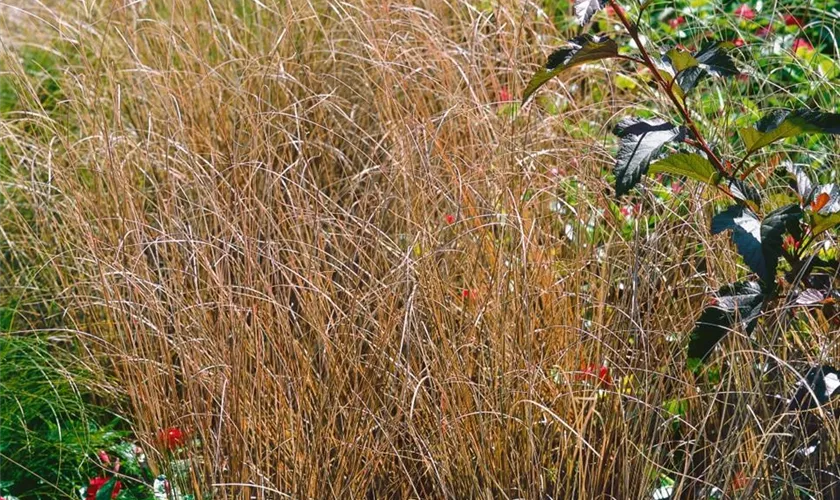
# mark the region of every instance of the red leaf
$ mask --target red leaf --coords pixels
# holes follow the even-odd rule
[[[826,193],[820,193],[811,203],[811,208],[813,212],[817,212],[823,208],[830,200],[830,196]]]

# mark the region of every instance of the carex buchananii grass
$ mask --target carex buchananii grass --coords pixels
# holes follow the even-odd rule
[[[609,210],[609,185],[600,173],[611,157],[604,133],[629,102],[597,65],[574,70],[544,91],[550,102],[517,110],[516,99],[533,69],[558,40],[552,12],[533,2],[265,0],[113,0],[100,2],[21,2],[5,6],[2,64],[24,110],[5,114],[0,125],[0,145],[9,159],[2,181],[4,239],[10,252],[30,253],[54,278],[48,284],[80,346],[79,357],[112,376],[114,390],[156,470],[167,470],[167,454],[154,451],[158,430],[176,426],[190,436],[190,472],[181,489],[218,498],[648,498],[663,476],[713,485],[733,496],[739,475],[763,475],[763,450],[776,428],[761,394],[739,394],[735,388],[757,387],[750,366],[763,358],[736,334],[731,340],[730,392],[700,394],[679,349],[709,287],[720,285],[737,272],[725,240],[710,240],[706,229],[712,202],[692,188],[672,204],[640,199],[661,222],[650,230],[643,215]],[[60,60],[57,102],[45,107],[39,82],[20,68],[19,51],[34,44]],[[585,99],[584,85],[602,89],[602,100]],[[621,234],[629,216],[632,237]],[[570,125],[588,122],[588,134]]]

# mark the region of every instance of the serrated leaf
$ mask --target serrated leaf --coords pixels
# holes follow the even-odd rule
[[[677,84],[687,93],[694,89],[706,74],[718,77],[725,77],[737,75],[739,72],[729,52],[735,46],[730,42],[716,42],[702,49],[693,55],[693,59],[697,61],[697,65],[687,67],[677,75]]]
[[[825,294],[823,291],[811,288],[809,288],[797,294],[795,302],[798,305],[808,306],[820,304],[825,298]]]
[[[807,109],[794,111],[786,110],[776,110],[763,117],[754,128],[747,128],[741,129],[740,133],[745,145],[748,155],[772,143],[782,139],[806,133],[840,134],[840,114],[834,113],[828,113]]]
[[[754,282],[740,282],[724,286],[719,290],[714,304],[706,308],[698,319],[692,332],[688,348],[688,358],[704,360],[717,344],[729,331],[738,326],[743,327],[747,333],[751,333],[755,326],[762,309],[765,297],[760,286]]]
[[[575,16],[578,22],[581,26],[586,25],[596,13],[604,8],[607,4],[607,0],[575,0],[574,4]]]
[[[716,170],[709,160],[698,154],[694,153],[676,153],[654,162],[649,166],[649,173],[663,173],[682,176],[690,178],[706,183],[713,183],[718,174]]]
[[[732,230],[732,239],[739,253],[748,267],[766,282],[767,272],[767,267],[761,247],[761,222],[751,210],[738,205],[734,205],[713,217],[711,228],[712,234],[718,234],[727,230]]]
[[[840,224],[840,187],[832,183],[816,187],[812,192],[812,199],[815,200],[822,195],[827,196],[828,200],[819,207],[812,205],[811,208],[814,212],[812,215],[812,224],[811,233],[815,235],[819,234],[828,229]]]
[[[591,36],[587,34],[572,39],[567,42],[567,47],[561,48],[553,52],[548,58],[546,65],[533,76],[523,94],[523,104],[527,102],[536,90],[552,78],[569,68],[585,63],[618,56],[618,46],[614,40],[604,37]]]
[[[683,131],[678,127],[664,120],[657,118],[646,120],[634,118],[627,118],[617,124],[613,131],[621,140],[614,172],[616,179],[616,195],[620,196],[626,193],[637,184],[642,175],[646,172],[651,161],[660,151],[664,145],[683,136]]]

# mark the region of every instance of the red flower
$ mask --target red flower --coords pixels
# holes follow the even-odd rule
[[[753,20],[756,15],[755,11],[749,6],[746,4],[741,4],[735,11],[734,13],[737,17],[748,20]]]
[[[162,432],[161,430],[159,437],[161,442],[170,450],[174,450],[184,445],[186,441],[184,433],[178,427],[171,427]]]
[[[620,213],[625,217],[630,217],[632,213],[631,208],[630,208],[626,206],[622,206],[620,209]]]
[[[791,14],[786,14],[782,16],[786,26],[796,26],[800,28],[804,26],[803,20]]]
[[[773,32],[773,28],[772,23],[771,25],[763,26],[757,29],[756,31],[756,35],[762,38],[766,38],[767,37]]]
[[[805,39],[801,38],[797,38],[794,42],[793,47],[793,52],[798,53],[801,48],[805,51],[813,51],[814,49],[813,45]]]
[[[676,29],[681,25],[685,23],[685,19],[684,16],[679,16],[670,20],[669,21],[669,25],[672,29]]]
[[[513,100],[512,94],[510,92],[507,87],[502,87],[500,91],[499,92],[499,100],[502,102],[509,102]]]
[[[446,223],[451,225],[452,224],[456,221],[455,216],[451,214],[447,214],[446,216],[445,214],[445,219]]]
[[[733,42],[736,47],[740,47],[744,46],[745,42],[742,38],[739,38],[733,41]]]
[[[108,479],[101,477],[95,477],[90,480],[88,487],[86,491],[86,500],[95,500],[98,492],[108,481]],[[117,497],[121,488],[121,482],[117,480],[112,491],[111,498],[114,499]]]

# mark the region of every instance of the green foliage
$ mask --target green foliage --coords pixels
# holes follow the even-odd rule
[[[33,333],[14,335],[5,330],[0,336],[0,446],[0,467],[4,481],[10,482],[9,492],[21,499],[58,498],[67,497],[95,473],[96,468],[90,457],[97,449],[110,447],[125,436],[120,430],[121,422],[93,402],[97,398],[84,387],[93,384],[93,376],[48,338]],[[4,327],[12,326],[11,320],[4,320]]]
[[[768,114],[759,121],[754,128],[745,128],[740,130],[748,154],[752,153],[776,141],[806,133],[840,134],[840,114],[832,113],[827,113],[811,110],[777,110]]]
[[[677,153],[656,161],[650,165],[649,174],[663,173],[690,178],[705,183],[714,183],[719,174],[711,163],[704,157],[696,153]]]
[[[5,229],[0,245],[3,257],[0,277],[6,285],[0,289],[0,480],[0,495],[24,500],[37,499],[78,498],[78,491],[103,472],[97,452],[123,449],[130,435],[128,423],[105,407],[116,403],[108,390],[98,389],[109,385],[104,375],[83,361],[88,352],[80,350],[65,321],[66,308],[55,300],[62,284],[53,267],[45,262],[50,252],[50,237],[41,233],[43,227],[21,190],[31,188],[18,178],[19,170],[11,167],[21,143],[10,141],[0,145],[0,178],[5,184],[0,197],[0,223]],[[64,118],[63,55],[43,48],[23,46],[6,53],[0,74],[0,114],[23,133],[55,135],[55,131],[36,127],[36,120],[20,120],[27,112],[45,115],[56,122]],[[118,498],[148,498],[148,488],[133,482],[129,488],[124,485]],[[33,168],[27,172],[27,182],[34,182],[42,172]],[[40,239],[41,245],[29,245],[30,238]],[[124,472],[132,468],[126,458]]]
[[[611,38],[606,35],[578,37],[552,55],[545,67],[534,76],[525,92],[525,100],[547,81],[578,62],[619,57],[617,74],[631,73],[628,63],[642,67],[652,75],[651,83],[671,106],[659,110],[662,118],[645,116],[621,119],[613,130],[619,141],[613,173],[616,197],[628,196],[645,174],[664,174],[691,179],[715,188],[735,202],[711,219],[711,234],[731,232],[731,238],[744,262],[760,281],[737,282],[720,289],[711,306],[703,311],[690,337],[687,356],[692,366],[707,358],[722,338],[732,329],[743,329],[748,334],[756,327],[767,305],[805,296],[816,296],[813,291],[803,295],[799,285],[808,283],[813,268],[807,254],[819,235],[840,223],[840,188],[833,184],[816,185],[802,168],[788,165],[785,169],[796,178],[795,193],[798,203],[779,203],[779,196],[763,186],[759,191],[750,179],[762,160],[750,160],[759,150],[784,139],[800,140],[801,136],[840,134],[840,114],[801,106],[771,110],[751,126],[745,126],[761,111],[751,100],[744,116],[733,119],[719,119],[733,113],[731,109],[710,118],[706,100],[702,94],[698,100],[688,96],[708,75],[720,81],[741,74],[741,64],[735,57],[737,44],[727,40],[703,41],[701,50],[658,46],[657,41],[667,41],[651,29],[642,35],[643,25],[630,19],[643,19],[646,9],[656,10],[656,3],[648,2],[640,5],[634,13],[627,12],[615,1],[575,0],[574,9],[579,24],[586,24],[608,4],[624,31]],[[725,142],[726,150],[721,152],[717,137],[733,137],[735,128],[744,143],[739,157],[732,161],[733,144]],[[750,21],[757,14],[745,4],[737,12],[737,17]],[[817,148],[819,143],[807,138],[798,145]],[[779,275],[779,262],[783,257],[789,274]],[[675,29],[686,21],[678,17],[670,26]],[[825,264],[837,271],[840,267],[836,260]],[[829,297],[833,290],[821,290],[818,296]],[[800,42],[795,51],[809,49],[806,44]],[[771,206],[769,213],[762,214],[761,206]]]
[[[714,42],[691,56],[681,55],[675,63],[673,59],[675,53],[669,52],[673,68],[676,73],[676,82],[685,94],[695,89],[700,81],[707,75],[718,77],[729,77],[737,75],[739,72],[730,53],[734,46],[731,42]]]
[[[523,105],[530,98],[537,89],[552,78],[564,71],[575,66],[585,63],[618,56],[618,45],[610,38],[596,37],[589,35],[583,35],[568,41],[568,47],[558,49],[550,55],[544,67],[534,75],[525,90],[523,97]]]

